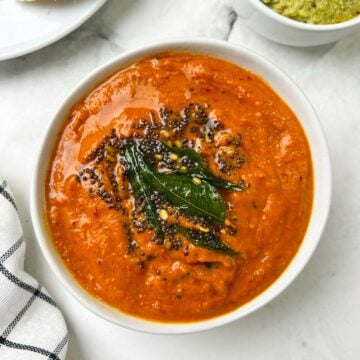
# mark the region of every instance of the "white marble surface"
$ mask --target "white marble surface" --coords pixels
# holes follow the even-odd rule
[[[27,241],[26,269],[44,283],[64,312],[71,336],[67,360],[125,359],[220,359],[289,360],[360,360],[360,135],[360,33],[335,44],[313,49],[290,48],[272,43],[247,30],[232,9],[233,0],[112,0],[97,14],[79,29],[54,45],[31,55],[0,63],[0,177],[5,177],[11,185],[17,200]],[[273,61],[292,77],[307,94],[319,115],[327,135],[332,159],[334,179],[334,194],[331,215],[321,243],[307,267],[288,290],[266,307],[244,319],[227,326],[204,333],[169,337],[141,334],[112,325],[95,316],[80,305],[66,292],[51,272],[40,251],[32,230],[29,211],[29,186],[33,160],[40,137],[60,102],[79,80],[94,68],[123,51],[151,41],[174,36],[204,36],[229,40],[249,47]]]

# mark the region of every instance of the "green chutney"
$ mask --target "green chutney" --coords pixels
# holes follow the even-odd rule
[[[291,19],[306,23],[315,24],[334,24],[346,21],[360,15],[360,0],[260,0],[265,4],[278,13]]]

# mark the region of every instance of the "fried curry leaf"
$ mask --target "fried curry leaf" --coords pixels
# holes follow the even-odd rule
[[[164,197],[181,211],[186,214],[204,217],[216,223],[224,223],[226,212],[226,205],[221,196],[214,187],[205,181],[203,181],[199,184],[195,184],[192,177],[181,175],[159,175],[152,172],[146,172],[146,178],[154,189],[161,193]]]
[[[139,162],[139,158],[134,146],[130,146],[125,149],[124,154],[125,159],[128,166],[128,178],[132,188],[135,197],[142,200],[144,204],[144,208],[147,216],[150,223],[154,228],[158,236],[163,237],[163,233],[161,224],[157,214],[156,209],[150,197],[151,191],[149,186],[143,177],[141,173],[141,165]]]
[[[206,167],[201,156],[195,150],[187,148],[175,148],[169,147],[163,143],[162,144],[167,151],[175,153],[181,157],[181,158],[186,157],[189,159],[189,165],[187,165],[187,174],[195,176],[201,179],[206,181],[213,186],[218,188],[222,188],[231,191],[242,191],[249,186],[243,180],[237,184],[217,177],[210,172]],[[171,172],[177,174],[182,172],[179,170],[175,170]]]
[[[238,255],[238,252],[234,250],[229,247],[218,238],[215,234],[211,233],[205,233],[200,231],[189,229],[179,226],[175,226],[175,230],[180,233],[184,235],[193,245],[207,249],[213,251],[221,253],[228,255]]]
[[[218,188],[222,188],[227,190],[230,191],[238,192],[242,191],[248,187],[248,186],[244,180],[236,184],[226,180],[220,178],[215,176],[208,171],[206,170],[197,169],[189,168],[189,173],[209,183],[213,186]]]
[[[137,173],[139,173],[141,179],[145,181],[150,188],[158,192],[168,201],[185,214],[198,216],[206,218],[216,223],[224,223],[226,212],[226,205],[221,196],[215,188],[207,182],[203,181],[199,184],[195,184],[192,177],[186,175],[176,174],[162,174],[155,172],[145,159],[141,150],[133,143],[127,151],[132,153],[134,158],[136,158]]]

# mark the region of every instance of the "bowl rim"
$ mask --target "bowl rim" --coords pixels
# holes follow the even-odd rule
[[[333,24],[310,24],[301,22],[287,17],[279,13],[267,6],[260,0],[247,0],[252,3],[255,8],[264,14],[276,21],[282,24],[298,29],[308,31],[329,32],[344,29],[350,28],[356,25],[360,24],[360,15],[355,16],[355,17],[345,21],[339,23]]]
[[[42,137],[34,163],[30,194],[30,212],[35,235],[41,250],[48,264],[67,291],[85,307],[99,317],[126,328],[143,332],[155,334],[179,334],[192,333],[207,330],[221,326],[244,317],[264,306],[275,298],[288,287],[303,269],[311,257],[321,237],[328,218],[331,200],[332,186],[331,166],[328,148],[324,132],[313,107],[298,86],[281,70],[275,65],[263,57],[244,47],[220,40],[216,40],[204,38],[180,38],[154,42],[125,52],[94,69],[73,88],[57,108]],[[44,211],[44,185],[45,177],[40,175],[44,166],[48,169],[50,156],[43,153],[47,146],[52,151],[56,137],[63,125],[70,108],[85,95],[96,85],[118,69],[152,54],[168,51],[187,51],[195,53],[202,53],[232,62],[216,53],[220,48],[222,52],[229,51],[239,57],[247,57],[272,73],[293,89],[296,95],[311,116],[321,151],[321,159],[322,177],[325,183],[322,190],[324,200],[317,209],[321,213],[315,228],[313,224],[316,190],[315,168],[313,159],[314,173],[314,198],[313,208],[306,233],[298,251],[290,263],[280,276],[271,285],[249,302],[230,312],[217,317],[194,322],[177,323],[173,322],[158,322],[129,315],[102,302],[86,292],[69,272],[56,250],[50,235],[48,231]],[[306,243],[311,224],[315,233]],[[304,131],[308,138],[311,154],[313,149],[308,134]],[[45,166],[43,156],[48,156]],[[283,94],[276,91],[282,99]],[[234,61],[235,65],[242,66]],[[307,246],[304,251],[305,241]],[[303,127],[301,119],[298,119]]]

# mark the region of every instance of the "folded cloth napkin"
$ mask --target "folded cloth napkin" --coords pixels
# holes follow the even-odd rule
[[[15,202],[13,197],[5,181],[0,180],[0,360],[32,360],[51,359],[56,360],[65,359],[68,340],[67,330],[63,316],[55,303],[44,288],[32,277],[24,271],[24,264],[25,244]]]

